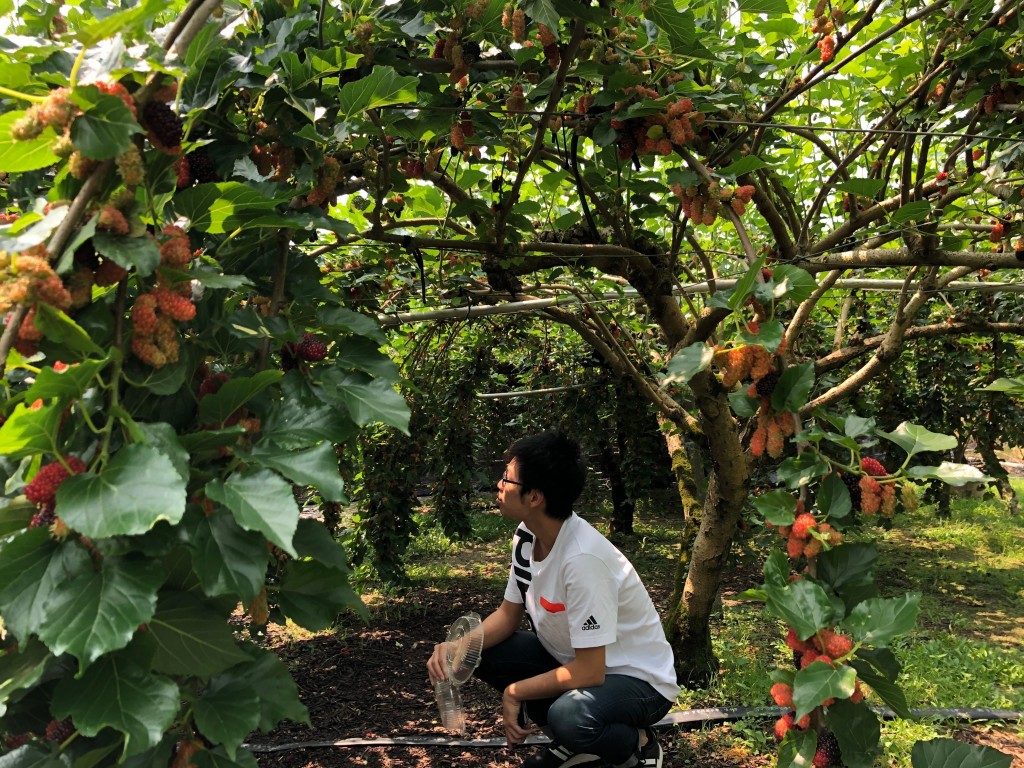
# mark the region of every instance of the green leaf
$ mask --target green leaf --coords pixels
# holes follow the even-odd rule
[[[265,370],[251,377],[243,377],[232,379],[224,383],[217,392],[205,396],[199,403],[199,422],[206,424],[221,425],[226,421],[239,409],[259,393],[279,380],[283,374],[280,370]]]
[[[766,585],[768,593],[767,607],[770,612],[783,620],[792,627],[801,640],[805,640],[815,633],[818,629],[832,624],[834,616],[833,606],[823,589],[817,584],[807,579],[803,579],[781,587],[774,585]]]
[[[306,518],[301,518],[298,527],[294,540],[296,549],[301,558],[312,558],[329,567],[347,574],[350,570],[344,548],[340,542],[333,538],[325,526],[317,520]]]
[[[318,490],[325,500],[336,502],[344,501],[344,483],[339,472],[338,458],[333,444],[325,442],[303,451],[287,451],[267,442],[262,442],[252,448],[247,457],[256,463],[279,472],[297,485],[312,486]]]
[[[980,389],[979,391],[986,392],[1005,392],[1016,395],[1024,395],[1024,378],[998,378],[987,386]]]
[[[104,558],[99,572],[91,570],[59,585],[48,603],[46,619],[37,634],[56,656],[69,652],[79,660],[80,670],[84,670],[102,655],[125,647],[131,640],[138,626],[149,621],[156,607],[156,593],[164,577],[163,567],[156,561],[133,561],[109,556]]]
[[[794,706],[796,710],[795,719],[799,719],[830,698],[839,699],[846,699],[853,694],[855,688],[856,672],[852,667],[842,664],[835,667],[824,662],[816,661],[797,672],[794,682],[793,695]]]
[[[880,673],[887,682],[894,683],[897,679],[902,670],[902,665],[891,649],[885,648],[871,648],[863,646],[856,651],[856,659],[850,662],[859,670],[865,670],[865,674],[870,673],[876,675]]]
[[[62,311],[46,303],[40,302],[36,306],[35,325],[47,338],[64,345],[75,351],[82,353],[82,357],[89,355],[105,356],[106,352],[93,342],[89,336],[78,324]]]
[[[737,282],[735,286],[729,295],[728,302],[728,307],[733,310],[743,305],[746,299],[754,289],[757,284],[757,280],[760,275],[764,262],[764,258],[760,257],[748,268],[744,274]]]
[[[774,290],[774,298],[778,301],[787,300],[797,303],[801,302],[810,297],[817,287],[817,282],[811,274],[801,268],[786,264],[776,266],[773,270],[772,281],[775,285]]]
[[[672,48],[675,53],[706,59],[712,58],[710,53],[697,37],[696,28],[692,12],[678,10],[673,0],[653,0],[644,12],[645,17],[667,34]]]
[[[0,227],[0,250],[4,250],[10,253],[22,251],[44,242],[66,217],[68,210],[68,206],[55,206],[41,218],[35,213],[28,213],[12,225],[5,227]]]
[[[300,514],[290,484],[268,469],[238,471],[229,477],[227,481],[213,480],[206,485],[206,493],[209,498],[228,507],[241,527],[247,530],[260,532],[281,549],[294,557],[296,553],[292,542]]]
[[[842,597],[848,608],[876,594],[878,589],[874,579],[874,571],[877,560],[877,550],[874,543],[845,543],[820,554],[817,559],[818,571],[818,578],[831,587],[834,592]]]
[[[762,168],[768,167],[769,164],[755,155],[750,154],[742,157],[736,161],[721,169],[717,173],[722,176],[734,179],[740,176]]]
[[[741,332],[741,337],[746,343],[764,346],[764,347],[773,353],[779,346],[783,339],[785,330],[781,322],[776,320],[768,320],[760,324],[756,334],[752,334],[745,330]]]
[[[6,713],[8,704],[14,694],[33,687],[41,678],[49,660],[53,658],[45,646],[31,637],[30,638],[16,649],[10,649],[0,657],[0,718]]]
[[[1010,768],[1013,757],[993,748],[981,745],[967,744],[951,738],[938,738],[927,741],[917,741],[912,748],[911,763],[913,768]]]
[[[772,395],[772,406],[774,410],[796,412],[807,402],[807,398],[815,383],[813,362],[809,362],[798,365],[787,367],[782,373]]]
[[[237,595],[246,603],[250,602],[261,590],[266,575],[267,553],[264,537],[258,533],[242,529],[227,510],[218,507],[212,515],[202,515],[189,540],[192,556],[193,568],[205,593],[211,596],[228,595]]]
[[[714,356],[714,349],[703,342],[697,342],[676,353],[669,361],[664,373],[660,375],[661,384],[665,385],[688,382],[693,376],[709,367]]]
[[[906,473],[908,477],[923,479],[928,478],[937,479],[949,485],[960,487],[970,483],[981,483],[990,482],[995,479],[986,475],[977,468],[968,464],[960,464],[949,462],[943,462],[938,466],[919,465],[908,468]]]
[[[852,502],[849,490],[837,474],[833,472],[828,475],[820,485],[817,500],[817,506],[829,519],[834,520],[846,518],[852,510]]]
[[[318,444],[325,441],[332,443],[344,443],[354,435],[356,431],[353,422],[346,413],[341,413],[340,404],[337,409],[323,403],[300,402],[289,398],[273,402],[264,412],[261,421],[261,429],[266,439],[282,447],[297,450]]]
[[[359,80],[345,84],[341,89],[339,99],[339,119],[350,120],[368,110],[399,103],[416,103],[418,79],[414,76],[401,76],[390,66],[374,66],[371,74]]]
[[[61,546],[51,539],[47,528],[37,527],[23,532],[0,544],[0,613],[3,617],[6,628],[19,638],[26,638],[36,633],[49,617],[47,610],[54,593],[62,583],[92,570],[91,557],[81,544],[68,542]]]
[[[789,583],[788,580],[791,573],[791,569],[789,561],[786,555],[782,552],[778,550],[774,550],[766,560],[763,570],[766,586],[772,586],[780,588],[784,588]]]
[[[917,593],[909,593],[899,598],[871,598],[858,604],[841,624],[859,641],[869,645],[884,646],[894,637],[908,632],[914,627],[919,610],[921,594]]]
[[[324,331],[345,331],[371,339],[381,345],[387,344],[388,340],[376,318],[358,313],[340,306],[335,306],[320,310],[317,314],[318,326]]]
[[[246,750],[239,751],[233,758],[229,758],[222,746],[212,750],[203,750],[197,753],[191,758],[197,768],[260,768],[254,756]]]
[[[234,425],[221,429],[211,429],[177,436],[178,440],[185,449],[192,454],[217,451],[220,447],[232,445],[238,442],[238,438],[246,432],[242,425]]]
[[[159,743],[177,715],[180,705],[180,692],[177,685],[169,679],[150,673],[132,661],[123,659],[116,655],[108,655],[100,659],[79,677],[66,676],[59,682],[55,691],[52,705],[54,716],[61,718],[71,716],[75,726],[84,736],[93,737],[105,728],[110,727],[124,734],[123,756],[127,757],[147,750]]]
[[[361,612],[365,611],[362,601],[349,584],[347,578],[340,574],[337,569],[329,567],[318,561],[290,561],[286,563],[279,596],[280,608],[286,616],[300,626],[313,631],[326,629],[332,626],[339,613],[350,608]]]
[[[853,178],[835,184],[835,189],[852,194],[865,197],[872,198],[884,187],[885,183],[884,179],[864,178]]]
[[[152,446],[129,444],[120,449],[103,468],[99,475],[89,472],[71,477],[62,484],[57,493],[57,502],[61,516],[70,527],[93,539],[121,535],[135,535],[145,533],[162,519],[174,524],[180,521],[185,509],[185,482],[168,456]]]
[[[739,10],[744,13],[751,14],[763,14],[780,16],[784,16],[791,13],[789,6],[786,0],[740,0],[739,5]]]
[[[177,433],[172,425],[162,422],[149,422],[137,424],[138,434],[147,444],[155,448],[169,458],[183,481],[187,483],[190,473],[190,457],[189,452],[185,450],[178,439]]]
[[[858,438],[871,433],[875,428],[875,420],[872,418],[864,418],[852,413],[843,421],[843,429],[845,436],[853,438]]]
[[[160,253],[158,244],[147,236],[139,237],[117,236],[103,233],[99,233],[93,237],[92,242],[97,253],[114,262],[123,268],[129,270],[134,269],[140,277],[147,277],[153,273],[160,264]]]
[[[0,454],[13,461],[36,453],[54,453],[56,446],[56,435],[65,407],[59,403],[42,405],[38,407],[26,406],[19,402],[0,428]]]
[[[877,717],[864,702],[853,703],[847,700],[837,702],[828,708],[825,717],[829,728],[835,736],[839,745],[843,764],[849,768],[872,768],[876,757],[882,753],[880,745],[880,725]]]
[[[916,200],[908,203],[902,206],[890,215],[890,222],[894,225],[901,225],[911,221],[918,221],[927,217],[931,210],[931,205],[929,201],[925,200]]]
[[[58,753],[43,750],[35,744],[30,742],[13,751],[0,756],[0,768],[69,768],[69,758]]]
[[[27,528],[32,518],[38,510],[34,505],[22,496],[14,499],[0,499],[0,539]]]
[[[758,398],[754,398],[747,395],[744,388],[738,388],[727,395],[730,407],[737,416],[743,418],[749,418],[754,416],[757,412],[760,406],[760,402]]]
[[[862,681],[870,686],[873,693],[877,696],[899,716],[904,719],[913,719],[913,715],[910,711],[903,690],[896,685],[890,680],[874,671],[874,669],[866,663],[855,658],[850,664],[857,670],[858,675]]]
[[[50,149],[57,135],[51,130],[46,130],[37,138],[19,142],[11,137],[12,124],[25,115],[27,111],[11,111],[0,115],[0,173],[18,173],[40,169],[55,164],[59,159]]]
[[[397,367],[390,357],[380,351],[378,343],[362,336],[353,336],[343,340],[340,344],[334,364],[340,369],[351,369],[364,371],[375,378],[381,379],[391,382],[399,381],[400,375]]]
[[[410,416],[409,406],[404,398],[390,383],[379,379],[368,379],[363,374],[353,373],[343,377],[325,376],[324,384],[340,397],[354,422],[359,425],[380,422],[397,428],[407,434]]]
[[[791,493],[780,489],[775,489],[754,497],[753,502],[760,515],[764,517],[767,522],[777,526],[789,526],[794,522],[797,502]]]
[[[201,696],[193,702],[193,711],[196,725],[201,733],[212,742],[223,746],[228,757],[234,760],[238,748],[248,734],[256,728],[260,720],[259,697],[246,681],[224,675],[220,675],[212,680]]]
[[[174,205],[179,214],[190,219],[192,226],[198,230],[212,234],[221,234],[246,225],[248,218],[260,213],[272,210],[276,204],[274,200],[264,196],[251,186],[240,182],[201,183],[195,187],[178,192],[174,197]]]
[[[227,670],[224,675],[247,682],[251,688],[257,692],[260,704],[259,710],[260,714],[259,727],[264,733],[269,732],[283,719],[288,719],[298,723],[310,724],[307,708],[300,701],[296,684],[285,665],[277,655],[272,652],[251,647],[247,649],[251,660]]]
[[[817,745],[817,734],[813,729],[804,731],[794,728],[788,731],[779,746],[777,768],[810,768],[813,764],[813,759]]]
[[[237,645],[230,627],[224,617],[209,609],[197,599],[186,593],[174,593],[166,597],[162,595],[156,612],[148,624],[148,633],[157,646],[152,665],[154,670],[168,674],[206,678],[248,659]]]
[[[90,359],[72,365],[60,372],[51,367],[42,368],[36,378],[35,383],[24,393],[23,400],[30,403],[38,399],[48,400],[58,398],[64,402],[79,399],[92,384],[94,379],[109,363],[109,359],[97,360]]]
[[[132,143],[132,136],[143,132],[125,103],[116,95],[102,95],[92,107],[75,119],[71,126],[71,137],[75,147],[88,157],[97,160],[107,160],[115,157],[125,151]]]
[[[777,474],[779,481],[784,483],[790,488],[797,488],[808,484],[815,478],[828,474],[831,470],[829,464],[814,451],[804,451],[797,456],[785,459],[780,465]]]
[[[523,4],[524,11],[536,22],[547,26],[553,33],[558,34],[560,16],[551,0],[525,0]]]
[[[908,455],[912,456],[922,452],[942,452],[950,450],[956,447],[957,441],[955,437],[933,432],[921,426],[904,421],[892,432],[877,431],[879,435],[899,445]]]
[[[86,48],[91,47],[102,40],[111,37],[120,32],[126,32],[151,19],[160,11],[166,7],[161,0],[143,0],[139,4],[126,10],[114,13],[79,29],[75,36]],[[88,21],[87,16],[83,21]]]

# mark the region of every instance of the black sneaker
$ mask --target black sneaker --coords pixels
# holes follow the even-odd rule
[[[663,762],[663,751],[652,728],[645,728],[648,741],[640,750],[640,761],[637,765],[646,768],[662,768]]]
[[[596,755],[581,753],[574,753],[553,741],[549,746],[525,759],[522,764],[523,768],[569,768],[573,766],[598,766],[602,760]]]

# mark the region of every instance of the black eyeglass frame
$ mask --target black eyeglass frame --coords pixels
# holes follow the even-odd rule
[[[503,484],[503,485],[510,484],[522,487],[526,487],[524,483],[518,481],[512,480],[507,477],[507,472],[500,478],[499,482]]]

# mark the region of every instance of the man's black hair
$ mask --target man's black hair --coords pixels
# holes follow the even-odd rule
[[[516,440],[506,453],[506,462],[515,461],[521,486],[518,491],[525,493],[531,490],[539,490],[544,494],[546,502],[546,514],[557,519],[567,519],[572,513],[572,507],[582,492],[586,477],[586,465],[577,442],[563,433],[550,431]]]

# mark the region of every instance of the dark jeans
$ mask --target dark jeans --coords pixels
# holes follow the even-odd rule
[[[661,695],[648,682],[630,676],[609,674],[601,686],[567,691],[556,698],[525,701],[524,709],[530,720],[541,726],[549,725],[555,741],[574,752],[593,754],[612,764],[625,763],[635,753],[638,741],[638,728],[654,724],[666,714],[673,703]],[[484,651],[475,676],[502,692],[510,684],[551,670],[561,665],[543,647],[534,632],[518,631],[501,643]]]

